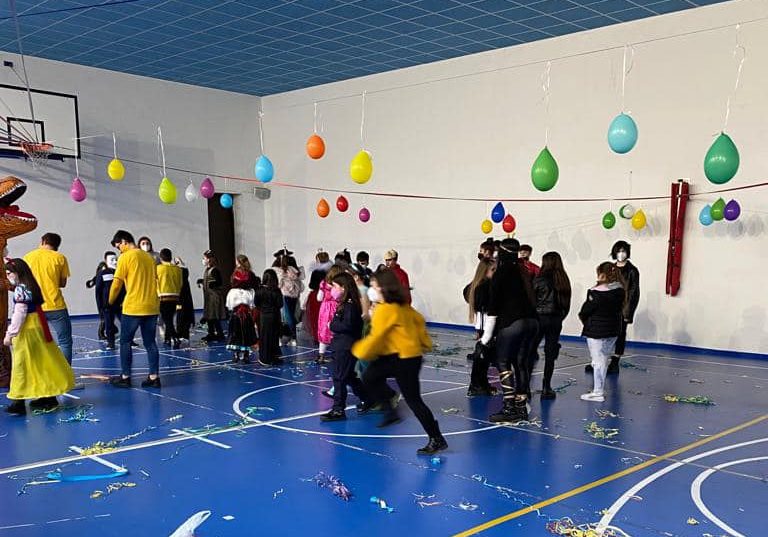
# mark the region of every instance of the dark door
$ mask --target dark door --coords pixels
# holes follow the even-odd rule
[[[228,290],[231,275],[234,270],[235,262],[235,240],[234,217],[234,208],[226,209],[221,206],[220,199],[222,194],[216,193],[208,202],[209,247],[215,254],[218,260],[220,269],[225,286]]]

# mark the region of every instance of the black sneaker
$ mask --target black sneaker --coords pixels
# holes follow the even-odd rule
[[[162,387],[161,382],[159,376],[153,379],[149,377],[147,377],[143,382],[142,380],[141,386],[144,388],[160,388]]]
[[[546,387],[542,389],[541,395],[541,399],[544,400],[552,400],[556,398],[556,392],[550,387]]]
[[[365,414],[369,413],[373,409],[375,405],[373,403],[365,402],[360,402],[356,404],[356,409],[359,414]]]
[[[528,412],[524,400],[522,406],[518,404],[512,405],[506,405],[498,412],[489,416],[489,421],[496,423],[508,423],[513,424],[522,421],[528,420]]]
[[[320,416],[321,421],[325,422],[338,421],[346,420],[346,415],[344,410],[338,410],[332,409],[328,412]]]
[[[5,410],[8,414],[20,416],[26,415],[26,409],[25,404],[23,400],[18,400],[6,406]]]
[[[108,344],[105,346],[105,350],[116,350],[116,347],[114,343],[110,344]]]
[[[467,391],[467,397],[486,396],[493,396],[497,394],[497,389],[494,387],[488,386],[490,387],[474,386],[470,385]]]
[[[439,436],[437,437],[430,437],[427,445],[417,450],[417,455],[431,455],[440,451],[442,451],[448,448],[448,444],[444,437]]]
[[[131,388],[131,381],[130,377],[126,378],[122,377],[122,375],[118,375],[110,378],[110,384],[115,387],[124,388]]]
[[[619,362],[619,357],[613,356],[615,357],[612,357],[610,362],[607,368],[607,374],[619,374],[620,369]]]
[[[585,366],[585,372],[588,373],[593,373],[594,370],[592,364],[591,366],[591,363]]]
[[[392,412],[387,413],[380,423],[377,426],[377,428],[382,428],[402,422],[402,418],[394,411],[390,411]]]

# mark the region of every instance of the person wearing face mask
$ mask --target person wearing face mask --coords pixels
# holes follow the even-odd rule
[[[628,242],[621,240],[612,245],[611,257],[615,260],[615,264],[619,271],[626,288],[627,299],[623,309],[621,329],[616,341],[616,345],[608,369],[609,374],[619,374],[619,361],[625,350],[627,330],[627,326],[633,323],[634,317],[639,301],[640,296],[639,279],[639,269],[629,261],[631,248]]]
[[[104,320],[105,332],[105,338],[107,342],[106,348],[110,350],[115,350],[115,339],[117,330],[115,324],[115,320],[121,318],[121,309],[125,294],[123,290],[114,304],[109,305],[109,296],[117,263],[117,257],[115,253],[111,251],[107,251],[104,255],[104,267],[98,271],[96,278],[96,292],[101,310],[101,314]]]
[[[532,248],[529,244],[524,244],[520,246],[518,254],[521,264],[531,276],[532,279],[539,275],[540,271],[540,267],[534,263],[529,259],[532,254]]]
[[[359,251],[356,255],[356,262],[363,270],[363,279],[366,287],[370,287],[370,279],[373,273],[369,265],[370,263],[370,257],[367,251]]]
[[[99,324],[97,332],[99,340],[106,340],[105,321],[103,314],[104,308],[104,304],[100,293],[95,289],[98,279],[99,272],[106,267],[104,259],[102,259],[97,266],[93,277],[85,283],[87,289],[94,289],[95,299],[99,320]]]
[[[140,383],[142,387],[161,388],[159,373],[159,353],[155,338],[160,307],[157,283],[156,266],[152,257],[137,247],[131,234],[124,230],[117,230],[111,242],[112,246],[118,248],[121,254],[118,260],[109,294],[109,305],[117,305],[121,291],[125,289],[120,327],[120,348],[121,374],[110,379],[111,385],[121,388],[131,388],[132,350],[132,341],[137,330],[141,331],[142,341],[147,354],[149,373],[146,379]]]
[[[155,263],[159,265],[161,261],[159,253],[154,251],[152,242],[149,237],[145,236],[140,237],[138,244],[140,249],[150,254],[154,258]]]
[[[225,299],[222,276],[218,266],[218,261],[213,251],[209,250],[203,254],[202,264],[205,268],[203,278],[197,280],[198,287],[202,287],[204,302],[204,312],[203,314],[207,324],[208,332],[207,336],[203,337],[202,341],[209,343],[224,340],[224,336],[221,321],[227,319],[225,304]]]
[[[180,268],[182,273],[182,286],[179,298],[179,305],[176,312],[176,331],[179,339],[189,341],[190,337],[190,327],[195,324],[195,318],[194,305],[189,278],[189,270],[181,258],[177,257],[174,260],[174,264]]]

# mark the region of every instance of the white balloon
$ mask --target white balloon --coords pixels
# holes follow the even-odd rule
[[[188,186],[185,191],[185,197],[188,202],[193,202],[199,199],[198,192],[193,183],[190,182]]]
[[[622,218],[627,219],[631,219],[634,215],[636,211],[634,207],[630,204],[625,204],[620,208],[619,213]]]

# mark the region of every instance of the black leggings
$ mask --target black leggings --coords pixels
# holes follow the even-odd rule
[[[482,349],[477,345],[474,355],[471,372],[470,387],[489,389],[491,386],[488,380],[488,371],[490,366],[496,364],[496,350],[495,346],[489,346]]]
[[[498,368],[501,382],[504,401],[507,402],[514,398],[515,394],[524,395],[528,394],[530,383],[530,377],[528,365],[534,340],[538,329],[538,321],[534,318],[525,318],[517,320],[499,332],[497,338]],[[511,368],[515,371],[513,377]]]
[[[352,355],[351,351],[348,347],[347,349],[334,349],[333,377],[334,397],[333,409],[339,411],[344,411],[346,406],[348,392],[347,386],[351,387],[354,394],[362,401],[367,402],[367,395],[362,382],[355,372],[355,367],[357,363],[357,359]]]
[[[161,300],[160,305],[160,315],[165,326],[165,334],[164,339],[167,341],[171,341],[178,338],[174,325],[174,318],[178,302],[175,300]]]
[[[394,377],[406,402],[421,424],[427,434],[432,438],[440,436],[439,426],[433,414],[423,400],[420,392],[419,373],[424,359],[420,356],[412,358],[401,359],[396,355],[381,356],[370,363],[364,373],[363,382],[373,401],[381,404],[392,412],[396,412],[389,399],[391,391],[386,381],[388,377]]]
[[[614,353],[615,356],[620,357],[624,354],[625,350],[628,323],[622,318],[621,329],[616,341]]]
[[[543,388],[550,388],[555,365],[555,361],[558,357],[560,348],[559,339],[562,328],[562,317],[553,315],[541,315],[539,318],[539,328],[533,344],[529,366],[529,379],[533,368],[533,364],[540,342],[544,339],[544,349],[545,361],[543,383]]]
[[[207,319],[207,327],[208,335],[223,338],[224,335],[220,319]]]

